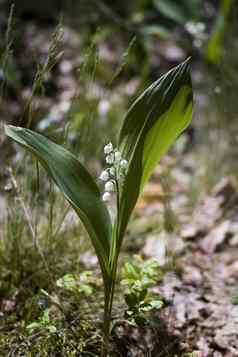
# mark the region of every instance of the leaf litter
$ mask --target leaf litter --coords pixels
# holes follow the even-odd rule
[[[179,200],[184,194],[183,188],[177,191],[175,196],[170,198],[170,204],[176,207],[174,213],[180,220],[173,233],[163,230],[157,233],[149,234],[141,251],[144,256],[157,258],[164,267],[166,272],[163,279],[159,282],[155,289],[165,300],[166,307],[159,313],[167,326],[169,334],[178,337],[181,356],[196,351],[201,357],[229,357],[238,356],[238,305],[234,304],[234,299],[238,294],[238,265],[237,261],[238,229],[238,194],[234,180],[230,177],[225,177],[218,182],[208,195],[198,201],[190,215],[185,199],[184,205],[176,205],[172,200]],[[163,195],[160,183],[155,176],[151,191],[148,186],[141,202],[137,205],[139,214],[153,215],[153,211],[146,209],[147,195],[149,191],[148,204],[153,202],[150,192],[154,191],[157,197]],[[171,255],[175,263],[173,273],[170,265]],[[176,182],[177,188],[180,182]],[[156,181],[158,188],[156,192]],[[161,204],[161,199],[157,205]]]

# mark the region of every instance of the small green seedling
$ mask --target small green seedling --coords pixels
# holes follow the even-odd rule
[[[78,293],[88,296],[92,295],[93,291],[93,282],[95,286],[95,280],[92,276],[92,272],[88,271],[84,271],[78,276],[77,276],[73,274],[67,274],[65,275],[61,278],[56,281],[56,286],[67,291]]]
[[[32,331],[39,330],[46,330],[50,332],[51,333],[55,333],[57,332],[57,328],[56,327],[52,322],[50,318],[50,309],[48,308],[46,309],[45,309],[42,316],[39,320],[27,325],[27,329],[32,332]]]
[[[163,305],[163,303],[159,296],[151,293],[149,289],[153,287],[157,281],[159,276],[161,272],[159,264],[156,259],[150,259],[145,261],[137,255],[135,261],[131,262],[127,262],[124,266],[122,270],[123,279],[121,283],[125,288],[124,295],[127,306],[126,317],[137,324],[145,324],[147,320],[146,317],[146,313],[155,310],[159,310]]]
[[[112,306],[117,272],[118,258],[128,222],[138,198],[151,175],[155,166],[175,140],[190,123],[192,116],[192,87],[189,69],[189,59],[177,66],[160,78],[147,88],[131,106],[124,119],[115,149],[111,143],[105,146],[104,151],[108,167],[103,171],[100,177],[105,183],[105,192],[102,197],[99,189],[94,179],[86,169],[72,153],[41,135],[28,129],[5,125],[5,131],[7,135],[32,152],[40,161],[50,176],[72,206],[85,226],[96,252],[102,273],[104,288],[104,313],[103,338],[101,352],[101,357],[106,357],[108,354]],[[116,210],[110,215],[105,201],[110,200],[113,191],[116,199]]]

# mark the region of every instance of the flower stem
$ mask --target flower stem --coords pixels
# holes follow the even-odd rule
[[[120,209],[120,195],[119,176],[119,172],[117,172],[115,177],[116,191],[117,218],[116,218],[114,235],[112,237],[112,242],[110,256],[110,277],[104,281],[105,290],[104,309],[103,335],[101,350],[100,357],[107,357],[109,348],[109,341],[111,330],[112,309],[115,287],[117,271],[117,264],[118,258],[117,245],[119,233],[118,232],[119,215]]]
[[[115,280],[111,278],[109,282],[108,282],[105,294],[104,311],[103,333],[103,337],[102,341],[101,352],[100,357],[107,357],[108,355],[109,343],[111,324],[112,306],[113,300],[115,284]]]

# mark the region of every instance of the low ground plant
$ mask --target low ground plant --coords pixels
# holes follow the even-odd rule
[[[159,262],[155,259],[149,259],[145,261],[140,256],[136,256],[133,262],[129,261],[124,264],[122,271],[122,275],[123,279],[121,283],[124,288],[124,296],[127,307],[125,317],[129,320],[138,325],[142,325],[146,324],[147,320],[146,314],[155,310],[159,310],[163,305],[162,299],[156,294],[149,290],[156,284],[161,273]]]
[[[76,212],[83,223],[93,244],[101,269],[104,288],[104,310],[103,333],[101,351],[101,357],[108,356],[111,325],[111,318],[119,255],[130,217],[138,198],[151,175],[155,166],[174,141],[189,124],[192,117],[192,88],[189,70],[189,60],[187,60],[171,70],[156,81],[140,95],[130,108],[125,116],[119,135],[117,144],[108,143],[104,148],[106,167],[100,175],[100,179],[104,185],[104,191],[102,195],[96,182],[89,172],[72,153],[38,133],[24,128],[5,125],[6,134],[34,154],[46,170],[55,183]],[[77,289],[77,283],[71,275],[57,282],[62,287]],[[41,320],[35,323],[46,326],[53,331],[54,327],[50,321],[47,309]],[[162,302],[149,301],[146,308],[160,307]],[[146,298],[148,285],[140,288]],[[132,309],[139,308],[135,303]]]

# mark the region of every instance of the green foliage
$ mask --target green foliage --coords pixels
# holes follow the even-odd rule
[[[92,272],[90,271],[84,271],[77,277],[76,275],[72,274],[67,274],[65,275],[61,278],[56,281],[56,286],[68,291],[73,292],[85,294],[87,296],[88,296],[92,295],[93,291],[93,282],[95,285],[95,281],[92,277]]]
[[[55,333],[57,332],[57,328],[56,327],[53,323],[50,318],[50,309],[46,308],[48,309],[45,309],[42,316],[39,320],[28,325],[27,328],[28,329],[31,331],[37,330],[40,329],[45,329],[49,331],[51,333]]]
[[[3,73],[4,78],[1,82],[0,89],[0,97],[2,97],[3,97],[5,84],[10,83],[14,86],[17,86],[17,79],[15,73],[15,67],[12,54],[13,52],[12,48],[13,44],[14,34],[13,36],[14,24],[13,14],[14,12],[14,4],[11,5],[11,6],[9,15],[8,20],[6,33],[4,41],[4,46],[3,50],[0,46],[1,53],[0,54],[0,68]]]
[[[143,188],[145,183],[149,178],[155,166],[177,137],[190,123],[192,116],[192,91],[191,80],[189,72],[189,59],[183,63],[170,71],[155,82],[145,91],[141,95],[130,108],[125,118],[119,137],[119,147],[123,156],[129,163],[128,171],[120,201],[120,223],[119,221],[120,240],[122,240],[130,215]]]
[[[36,95],[43,95],[45,90],[45,80],[52,70],[56,64],[60,51],[59,51],[63,33],[62,23],[60,21],[58,25],[52,34],[49,49],[47,53],[47,57],[43,63],[39,63],[37,69],[33,83],[31,93],[31,95],[28,100],[25,108],[28,112],[28,116],[27,127],[30,127],[33,117],[33,103]]]
[[[189,20],[197,17],[201,4],[201,0],[180,0],[179,2],[172,0],[153,0],[155,7],[166,17],[176,22],[183,24],[187,21]]]
[[[39,134],[27,129],[5,125],[5,133],[36,156],[65,197],[77,213],[84,225],[90,237],[99,260],[103,276],[105,297],[103,339],[101,357],[107,356],[109,339],[111,314],[117,269],[117,263],[123,238],[130,216],[138,198],[146,182],[149,178],[156,164],[166,152],[177,137],[190,123],[192,115],[192,88],[189,70],[189,59],[164,75],[143,92],[131,107],[125,117],[119,137],[118,145],[124,162],[129,163],[121,191],[117,190],[117,207],[116,218],[113,224],[106,206],[101,199],[99,190],[93,178],[85,168],[72,153]],[[136,268],[132,266],[128,269],[135,273],[134,278],[138,281],[133,283],[133,293],[128,294],[127,300],[137,313],[143,312],[160,307],[160,302],[156,300],[144,301],[147,294],[147,289],[154,280],[154,262],[146,265],[142,270],[142,279],[135,274],[140,274]],[[68,289],[73,287],[76,283],[69,275],[67,277],[57,282],[63,286],[65,282]]]
[[[232,0],[221,0],[219,13],[218,14],[212,33],[207,45],[206,54],[208,61],[215,64],[218,63],[221,58],[222,52],[222,46],[224,35],[228,20],[228,16],[230,12],[232,5]]]
[[[165,27],[158,25],[147,25],[142,28],[142,34],[146,36],[151,36],[151,35],[156,36],[160,37],[159,38],[164,40],[169,38],[170,33]]]
[[[84,167],[80,163],[74,155],[60,146],[52,142],[41,135],[30,130],[11,126],[6,126],[6,134],[14,139],[19,143],[30,150],[32,153],[36,155],[49,174],[66,198],[75,210],[84,224],[91,238],[100,262],[103,273],[107,271],[107,258],[109,254],[110,238],[111,226],[109,214],[105,206],[100,197],[100,192],[95,182],[92,177]]]
[[[137,323],[145,323],[147,320],[146,313],[153,310],[159,310],[163,305],[163,303],[159,296],[151,293],[149,289],[154,286],[157,281],[161,273],[158,261],[154,259],[150,259],[144,262],[141,257],[137,256],[134,262],[126,262],[122,270],[123,281],[122,279],[121,284],[126,287],[124,294],[125,300],[128,307],[126,313],[126,317]]]

